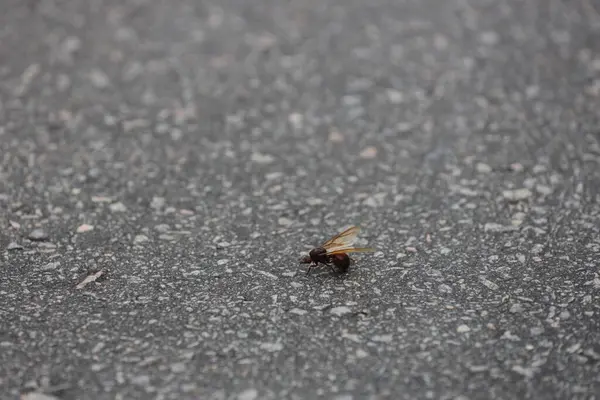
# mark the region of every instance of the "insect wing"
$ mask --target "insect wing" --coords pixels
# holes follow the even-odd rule
[[[352,226],[332,238],[324,243],[320,246],[325,249],[329,252],[337,250],[337,248],[350,246],[355,240],[359,232],[360,228],[356,226]]]
[[[347,246],[343,247],[337,248],[327,252],[328,255],[332,255],[348,253],[369,252],[373,252],[376,250],[373,248],[358,248],[351,246]]]

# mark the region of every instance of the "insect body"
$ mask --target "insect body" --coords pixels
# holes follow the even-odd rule
[[[347,255],[349,254],[343,253],[339,254],[336,254],[331,256],[331,260],[333,264],[337,267],[338,271],[342,272],[346,272],[349,268],[350,264],[354,262],[354,260]]]
[[[346,272],[353,260],[348,255],[348,253],[363,252],[371,252],[375,250],[371,248],[359,248],[352,246],[359,232],[360,228],[352,226],[327,241],[320,246],[311,250],[308,255],[301,258],[300,263],[310,264],[307,273],[311,271],[313,267],[317,267],[320,264],[328,265],[333,269],[332,263],[340,272]]]

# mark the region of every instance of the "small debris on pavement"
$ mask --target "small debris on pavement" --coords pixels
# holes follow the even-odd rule
[[[37,392],[30,392],[25,394],[21,395],[21,400],[60,400],[56,397],[48,394]]]
[[[124,212],[127,210],[125,205],[123,203],[119,202],[118,202],[110,205],[109,207],[112,212]]]
[[[15,242],[10,242],[7,247],[7,250],[11,251],[18,250],[23,250],[23,246],[22,246]]]
[[[364,159],[372,159],[376,157],[378,152],[376,147],[372,146],[369,146],[362,150],[360,154],[360,157]]]
[[[83,224],[78,227],[76,232],[79,233],[84,233],[92,230],[95,228],[91,225],[85,224]]]
[[[344,138],[342,134],[338,131],[336,130],[334,130],[330,132],[329,137],[329,141],[333,143],[339,143],[343,142]]]
[[[517,202],[525,200],[531,197],[532,193],[529,189],[525,188],[520,188],[522,189],[510,190],[505,190],[502,194],[505,199],[512,202]]]
[[[149,241],[149,239],[146,235],[140,234],[138,235],[136,235],[134,239],[134,244],[138,244],[143,243]]]
[[[101,270],[97,272],[88,276],[81,282],[75,287],[78,289],[82,289],[90,283],[95,281],[102,276],[105,272],[104,270]]]
[[[43,241],[48,240],[49,236],[48,235],[44,230],[40,229],[35,229],[29,234],[28,238],[33,241]]]

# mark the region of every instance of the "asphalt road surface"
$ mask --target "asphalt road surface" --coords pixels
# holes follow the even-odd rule
[[[0,381],[1,399],[326,399],[600,399],[600,4],[594,0],[405,0],[194,1],[190,0],[5,0],[0,18]],[[375,246],[376,253],[359,254],[347,274],[337,274],[324,267],[307,276],[298,261],[305,252],[352,224],[362,228],[357,245]]]

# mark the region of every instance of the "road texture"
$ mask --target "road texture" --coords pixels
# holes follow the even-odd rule
[[[0,18],[0,382],[1,399],[41,399],[41,393],[60,399],[600,399],[600,28],[600,4],[592,0],[404,0],[193,1],[189,0],[6,0]],[[307,276],[297,259],[306,251],[353,223],[362,227],[359,244],[376,246],[377,253],[356,255],[356,263],[345,276],[323,269]]]

